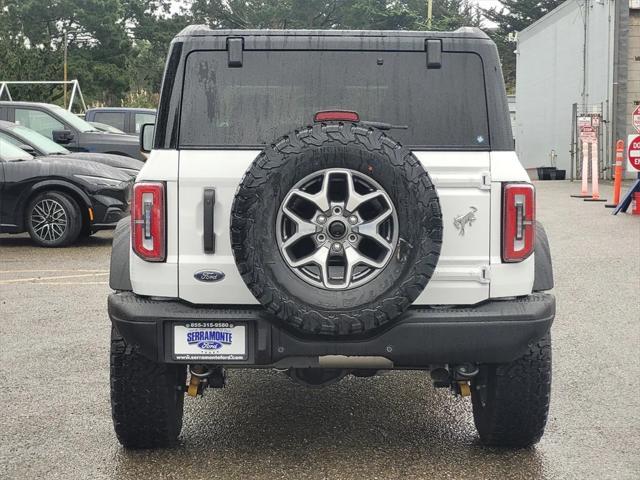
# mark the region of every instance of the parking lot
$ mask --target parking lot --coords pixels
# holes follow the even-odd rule
[[[627,215],[614,216],[599,203],[588,204],[568,196],[580,187],[566,182],[538,182],[538,219],[545,224],[553,253],[558,311],[553,331],[554,372],[551,412],[546,434],[538,446],[521,452],[480,447],[473,425],[470,400],[452,397],[447,391],[433,389],[425,372],[400,372],[367,379],[349,377],[338,384],[319,390],[302,388],[275,371],[231,371],[227,389],[207,392],[203,398],[185,400],[185,423],[180,445],[170,450],[127,452],[120,447],[113,432],[110,418],[108,355],[110,325],[106,310],[111,232],[101,233],[74,247],[55,250],[34,247],[27,236],[0,235],[0,322],[1,382],[0,475],[4,478],[124,479],[217,478],[359,478],[640,479],[639,349],[640,345],[640,218]]]

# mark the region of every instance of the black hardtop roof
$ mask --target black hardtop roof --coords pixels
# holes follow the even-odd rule
[[[468,39],[489,40],[489,36],[477,27],[462,27],[454,31],[408,31],[400,30],[343,30],[279,29],[213,29],[205,25],[190,25],[177,34],[176,39],[187,37],[218,37],[222,36],[251,37],[279,36],[296,37],[351,37],[355,38],[368,37],[387,38],[391,39],[400,37],[441,38],[453,38]]]

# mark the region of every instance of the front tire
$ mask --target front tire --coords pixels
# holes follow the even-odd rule
[[[82,229],[82,215],[76,202],[66,194],[58,192],[46,192],[38,194],[29,204],[26,213],[26,223],[28,232],[33,241],[37,244],[44,247],[62,247],[70,245],[76,241]]]
[[[474,419],[482,443],[489,446],[520,448],[528,447],[538,442],[543,435],[549,411],[551,379],[551,338],[549,333],[537,342],[531,345],[525,355],[509,363],[497,365],[490,365],[483,368],[472,384],[472,399]]]
[[[186,381],[186,367],[180,365],[156,363],[141,355],[135,346],[128,345],[122,336],[112,326],[111,341],[110,376],[112,416],[118,441],[125,447],[135,449],[165,447],[175,443],[182,429],[184,393]]]

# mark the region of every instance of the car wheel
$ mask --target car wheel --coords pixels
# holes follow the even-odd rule
[[[111,339],[110,376],[112,417],[117,438],[124,447],[135,449],[164,447],[175,443],[182,429],[184,394],[186,383],[186,367],[182,365],[157,363],[141,355],[135,346],[128,345],[116,329],[112,327]]]
[[[547,419],[550,400],[551,374],[551,334],[547,335],[531,346],[525,355],[509,363],[483,367],[479,375],[473,380],[471,388],[474,419],[481,440],[484,445],[522,448],[537,443],[543,434]]]
[[[68,195],[58,192],[45,192],[38,195],[29,203],[26,214],[26,221],[28,232],[34,242],[43,247],[62,247],[73,243],[79,236],[82,226],[82,217],[77,203]]]
[[[379,130],[353,124],[329,123],[320,124],[292,132],[265,149],[253,162],[240,184],[232,209],[231,237],[234,256],[243,279],[253,294],[277,319],[301,333],[333,337],[366,334],[397,319],[425,288],[433,273],[439,257],[442,240],[442,217],[438,196],[429,176],[413,153]]]

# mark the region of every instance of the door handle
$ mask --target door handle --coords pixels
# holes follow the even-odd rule
[[[204,229],[203,240],[204,252],[211,254],[215,253],[214,213],[215,199],[215,189],[211,188],[206,188],[204,191],[203,206],[203,231]]]

